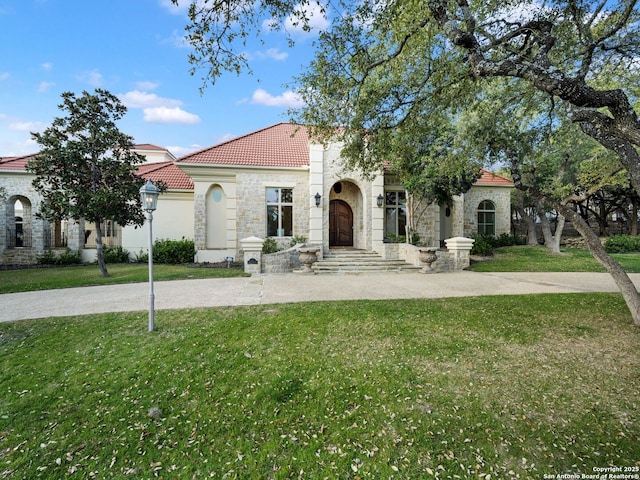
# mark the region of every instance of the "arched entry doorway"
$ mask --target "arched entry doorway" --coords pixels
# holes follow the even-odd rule
[[[342,200],[337,199],[330,201],[329,222],[329,246],[353,246],[353,212],[349,204]]]

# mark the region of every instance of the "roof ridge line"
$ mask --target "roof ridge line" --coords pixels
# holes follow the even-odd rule
[[[280,122],[273,124],[239,136],[226,140],[205,148],[190,153],[184,156],[177,159],[176,161],[180,162],[188,158],[206,151],[212,150],[225,145],[229,143],[237,141],[242,139],[265,131],[276,127],[282,125],[297,125],[290,122]]]

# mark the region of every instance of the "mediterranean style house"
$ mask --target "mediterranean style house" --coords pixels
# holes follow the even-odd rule
[[[403,187],[394,176],[382,173],[370,180],[341,168],[339,143],[324,145],[311,140],[305,127],[287,123],[280,123],[176,159],[167,150],[151,145],[136,145],[136,151],[146,156],[147,162],[139,167],[139,174],[148,179],[165,182],[168,188],[160,197],[154,214],[153,231],[155,238],[194,239],[196,249],[195,262],[220,262],[230,257],[241,261],[244,256],[243,240],[272,238],[284,249],[294,240],[318,247],[320,256],[336,248],[351,248],[366,251],[389,252],[391,245],[401,243],[408,234],[417,237],[423,246],[442,247],[446,239],[454,237],[470,237],[478,233],[497,235],[510,232],[510,193],[513,185],[510,180],[483,170],[480,178],[467,193],[455,197],[452,205],[423,205],[408,196]],[[30,156],[0,158],[0,185],[4,190],[0,220],[0,264],[35,263],[36,256],[45,250],[66,247],[83,252],[83,259],[90,261],[96,257],[92,226],[81,219],[53,224],[36,217],[40,201],[31,185],[33,177],[24,169]],[[146,228],[121,227],[107,222],[105,244],[122,246],[133,255],[147,250],[148,234]]]

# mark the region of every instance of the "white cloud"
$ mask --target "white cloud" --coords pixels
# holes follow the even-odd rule
[[[144,121],[152,123],[168,123],[191,124],[199,123],[201,121],[199,116],[188,112],[179,107],[184,103],[179,100],[159,96],[159,95],[139,90],[134,90],[121,94],[116,95],[127,108],[132,108],[143,109],[144,117]],[[145,87],[156,88],[158,85],[150,82],[139,82],[138,87]]]
[[[178,107],[173,107],[173,108],[161,106],[161,107],[144,108],[144,121],[151,123],[168,123],[191,124],[199,123],[201,121],[199,116],[185,111]]]
[[[166,146],[165,148],[171,152],[175,157],[179,158],[193,152],[200,150],[204,148],[201,145],[195,144],[187,147],[177,146]]]
[[[46,62],[42,64],[41,65],[42,70],[46,71],[47,72],[51,71],[53,68],[53,64],[50,62]]]
[[[303,106],[303,102],[299,95],[291,91],[287,91],[278,96],[274,96],[262,89],[258,89],[254,91],[252,98],[251,103],[266,106],[288,108],[298,108]]]
[[[191,2],[188,0],[179,0],[178,6],[174,4],[169,0],[160,0],[159,3],[161,7],[162,7],[170,13],[176,15],[180,15],[186,13],[188,9]]]
[[[288,53],[279,51],[277,48],[270,48],[265,51],[256,53],[258,57],[264,59],[272,59],[278,61],[283,61],[288,57]]]
[[[148,81],[142,81],[136,83],[136,88],[143,91],[154,90],[159,86],[159,84],[154,82]]]
[[[39,85],[37,91],[40,93],[44,93],[51,87],[55,85],[55,83],[53,82],[48,82],[42,81]]]
[[[9,124],[9,129],[15,131],[25,132],[38,131],[42,131],[46,129],[47,125],[42,122],[36,122],[14,122]]]
[[[287,17],[284,24],[285,29],[290,32],[305,35],[315,35],[319,31],[326,30],[330,25],[325,13],[322,12],[322,7],[316,3],[311,4],[313,5],[306,5],[298,4],[294,9],[304,15],[296,15],[295,13]],[[304,22],[302,21],[305,16],[308,20],[308,25],[311,29],[310,33],[303,30]]]
[[[86,83],[94,87],[101,87],[103,83],[103,77],[101,73],[100,74],[96,69],[89,71],[83,72],[77,76],[78,80]]]
[[[144,108],[167,107],[178,107],[183,104],[179,100],[161,97],[154,93],[149,93],[139,90],[133,90],[122,94],[117,95],[119,98],[127,108]]]
[[[159,39],[160,44],[165,45],[170,45],[176,48],[191,48],[187,35],[182,32],[183,31],[173,30],[170,36]]]
[[[38,151],[38,145],[33,139],[29,138],[19,141],[15,141],[15,139],[11,139],[11,141],[4,142],[0,138],[0,146],[1,144],[3,149],[1,153],[0,151],[0,156],[19,156],[31,154]]]

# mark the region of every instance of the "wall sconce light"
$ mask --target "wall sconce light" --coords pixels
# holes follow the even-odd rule
[[[314,197],[315,199],[315,203],[316,207],[319,207],[321,203],[321,195],[318,193],[316,193]]]
[[[377,207],[381,208],[383,205],[384,198],[382,194],[379,194],[377,197]]]

